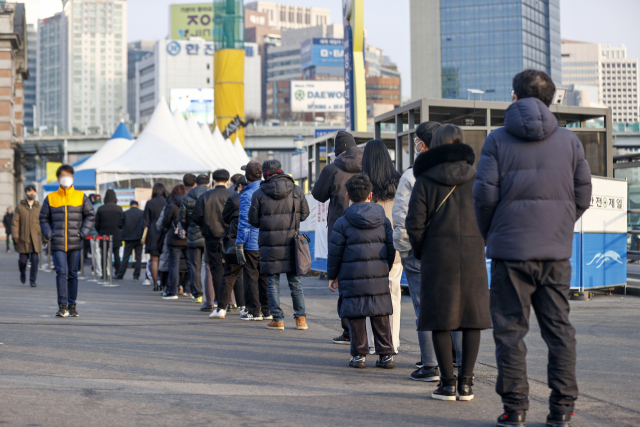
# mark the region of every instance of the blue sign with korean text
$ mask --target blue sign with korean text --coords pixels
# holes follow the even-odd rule
[[[338,131],[344,130],[345,129],[338,128],[336,129],[315,129],[314,136],[314,138],[318,138],[324,135]]]
[[[305,69],[312,66],[338,66],[342,67],[344,63],[344,51],[342,39],[326,38],[313,38],[302,43],[301,48],[301,68]]]
[[[184,41],[171,41],[166,47],[167,53],[173,56],[177,56],[183,52],[191,56],[203,55],[208,56],[213,56],[214,52],[213,45],[212,43],[206,43],[203,45],[197,43],[193,43]]]

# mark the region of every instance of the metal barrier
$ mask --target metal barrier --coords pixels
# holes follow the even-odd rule
[[[88,239],[90,240],[90,244],[92,256],[92,272],[93,278],[88,280],[88,282],[98,282],[98,280],[96,277],[96,242],[92,235]]]
[[[113,263],[111,260],[113,249],[113,236],[102,236],[108,240],[106,246],[108,250],[105,255],[103,251],[103,258],[106,264],[106,260],[108,259],[109,271],[110,271],[109,278],[109,282],[102,285],[105,287],[119,287],[119,285],[113,283]],[[104,270],[103,268],[103,276],[106,269],[106,265]]]

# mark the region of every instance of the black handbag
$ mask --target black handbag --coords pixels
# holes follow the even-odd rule
[[[296,269],[296,275],[301,276],[307,274],[311,268],[311,258],[309,244],[311,240],[308,235],[299,232],[300,225],[295,216],[295,210],[296,196],[293,197],[293,208],[294,220],[296,224],[296,231],[294,236]]]

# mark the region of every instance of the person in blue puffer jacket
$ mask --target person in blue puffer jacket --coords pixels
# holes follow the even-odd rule
[[[241,319],[258,321],[273,319],[270,315],[267,282],[266,275],[260,273],[258,239],[259,229],[249,224],[248,215],[253,194],[260,187],[262,176],[262,165],[256,161],[250,161],[247,165],[242,166],[248,183],[240,197],[239,208],[239,218],[236,242],[236,252],[239,265],[244,265],[243,274],[244,289],[246,302],[246,311],[241,314]]]

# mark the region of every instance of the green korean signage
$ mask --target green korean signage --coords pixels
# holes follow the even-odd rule
[[[213,20],[213,3],[197,3],[195,4],[176,4],[170,6],[170,30],[171,39],[175,40],[188,39],[191,37],[200,37],[208,41],[213,41],[212,31],[214,23]]]

